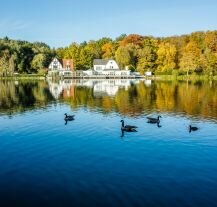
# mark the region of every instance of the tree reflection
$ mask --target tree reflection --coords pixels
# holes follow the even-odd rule
[[[46,106],[53,98],[50,93],[49,90],[48,85],[43,81],[30,82],[22,81],[19,82],[15,81],[0,81],[0,112],[3,114],[11,114],[19,112],[23,112],[30,109],[42,107]]]
[[[45,107],[52,101],[55,100],[68,104],[74,109],[82,107],[86,107],[91,110],[97,110],[103,113],[117,112],[123,115],[134,117],[153,112],[180,113],[184,113],[191,116],[197,116],[205,118],[211,117],[217,120],[217,82],[167,82],[153,81],[148,83],[144,81],[116,80],[107,80],[103,81],[95,80],[69,80],[65,82],[47,83],[43,81],[28,82],[0,81],[0,112],[9,114],[10,113],[20,112],[34,108]]]

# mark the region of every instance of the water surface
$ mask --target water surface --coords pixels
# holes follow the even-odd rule
[[[217,206],[217,82],[161,82],[121,80],[78,80],[74,81],[66,80],[54,82],[44,82],[0,81],[0,181],[0,204],[5,207],[18,206],[26,207],[33,206],[152,206],[196,206]],[[121,133],[120,119],[124,119],[126,124],[138,125],[138,133]],[[162,116],[160,127],[155,124],[148,124],[146,116],[156,117],[158,115]],[[64,113],[75,114],[75,120],[67,123],[64,120]],[[189,124],[199,127],[198,131],[189,133]]]

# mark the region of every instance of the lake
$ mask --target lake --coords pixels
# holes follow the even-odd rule
[[[144,80],[125,80],[87,80],[43,81],[0,81],[0,203],[1,207],[33,207],[44,206],[48,207],[89,206],[117,206],[176,207],[202,207],[206,206],[211,207],[217,206],[217,82],[167,82]],[[138,126],[137,132],[121,132],[121,119],[127,124]],[[160,124],[153,124],[147,123],[147,117],[156,117],[161,114]],[[75,119],[69,122],[64,121],[64,113],[75,115]],[[189,125],[196,126],[198,130],[189,132]]]

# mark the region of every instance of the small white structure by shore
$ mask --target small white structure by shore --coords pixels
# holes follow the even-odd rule
[[[145,74],[145,76],[152,76],[152,72],[150,71],[146,71]]]

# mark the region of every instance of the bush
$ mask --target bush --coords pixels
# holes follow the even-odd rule
[[[129,65],[128,68],[131,72],[135,72],[136,70],[136,69],[133,65]]]
[[[46,75],[48,71],[47,69],[39,69],[38,72],[39,75]]]

